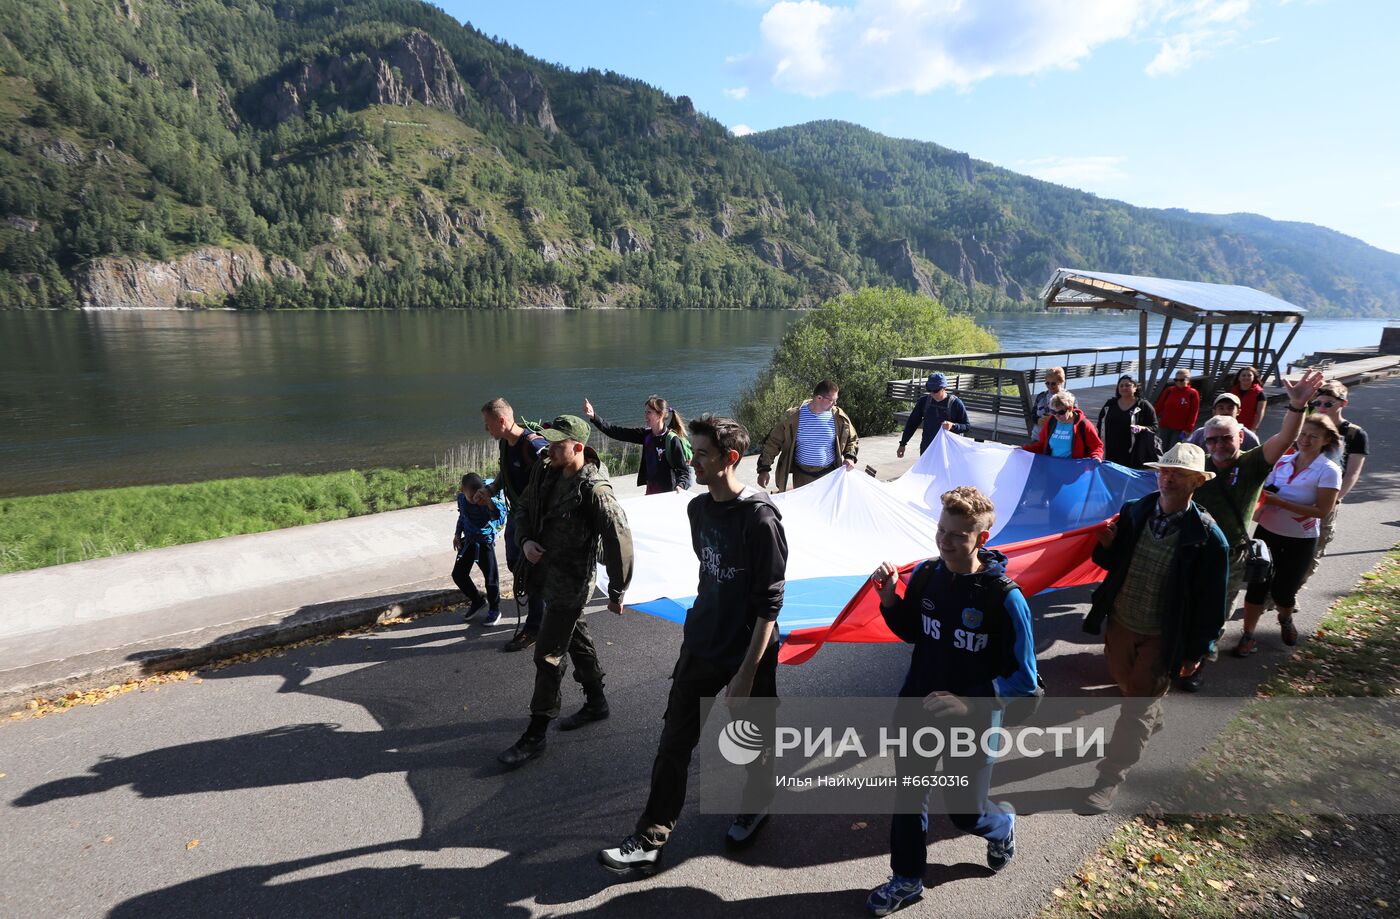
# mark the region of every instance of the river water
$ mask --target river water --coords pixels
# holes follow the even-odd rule
[[[149,312],[0,312],[0,496],[250,475],[434,463],[450,449],[481,434],[479,406],[490,397],[504,394],[529,418],[579,411],[585,394],[608,419],[640,425],[641,402],[654,392],[666,396],[687,416],[701,410],[728,410],[738,392],[758,373],[796,312],[693,311],[313,312]],[[1005,350],[1134,343],[1137,335],[1136,316],[1033,314],[981,316]],[[1285,360],[1322,348],[1376,344],[1384,320],[1307,320]]]

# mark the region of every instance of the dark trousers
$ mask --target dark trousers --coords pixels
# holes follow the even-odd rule
[[[573,659],[574,677],[590,695],[601,691],[604,674],[599,664],[594,646],[589,637],[582,607],[570,608],[551,605],[543,616],[534,649],[536,672],[534,691],[530,705],[531,715],[552,719],[558,716],[561,703],[561,685],[567,669],[566,659]]]
[[[926,870],[929,820],[928,809],[929,796],[936,789],[915,787],[905,788],[901,779],[906,775],[933,775],[938,759],[919,759],[911,755],[900,758],[897,770],[900,780],[897,811],[891,818],[890,841],[890,864],[892,873],[901,877],[923,879]],[[989,840],[1005,840],[1012,830],[1012,817],[993,804],[988,798],[993,765],[991,760],[980,755],[975,763],[944,757],[944,776],[967,776],[967,784],[961,787],[945,785],[939,788],[953,824],[958,830]],[[999,724],[999,717],[968,725],[975,729],[980,740],[983,731]]]
[[[503,536],[506,542],[506,556],[507,568],[513,572],[515,568],[516,561],[521,551],[516,543],[515,532],[517,515],[513,511],[508,517]],[[533,594],[527,596],[527,614],[523,629],[532,633],[538,633],[544,612],[544,600],[540,597]]]
[[[683,647],[673,672],[664,725],[652,771],[649,799],[636,825],[636,833],[647,846],[659,847],[665,844],[676,825],[686,797],[689,765],[703,727],[701,702],[723,691],[734,675],[734,671],[693,655]],[[778,646],[775,641],[759,661],[750,695],[753,700],[765,700],[766,704],[752,706],[748,716],[768,724],[760,724],[765,737],[772,738],[772,723],[777,697],[776,681]],[[771,754],[767,750],[750,765],[743,799],[745,808],[755,812],[762,810],[772,798],[774,765]]]
[[[1274,562],[1269,580],[1248,585],[1245,601],[1255,604],[1265,604],[1271,597],[1277,607],[1291,609],[1295,608],[1297,595],[1308,575],[1315,553],[1318,540],[1316,536],[1301,538],[1276,534],[1262,527],[1256,527],[1254,537],[1263,540],[1269,547]]]
[[[794,461],[792,471],[793,488],[801,487],[816,481],[840,467],[844,462],[843,458],[838,457],[834,464],[826,467],[811,467],[800,465]]]
[[[480,569],[484,578],[486,598],[490,610],[499,609],[499,584],[498,569],[494,545],[477,542],[462,545],[452,571],[452,579],[470,602],[475,603],[481,595],[472,580],[471,569],[474,564]]]

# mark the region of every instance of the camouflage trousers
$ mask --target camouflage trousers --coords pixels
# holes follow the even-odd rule
[[[604,673],[599,664],[595,648],[589,636],[582,606],[571,606],[548,603],[546,607],[534,645],[535,683],[530,708],[532,716],[558,717],[561,704],[561,687],[567,668],[567,660],[572,659],[575,678],[590,696],[596,692],[601,692]]]

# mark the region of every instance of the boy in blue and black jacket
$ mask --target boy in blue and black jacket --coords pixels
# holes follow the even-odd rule
[[[456,498],[458,514],[453,543],[457,556],[451,577],[470,603],[464,618],[468,620],[489,604],[489,610],[483,625],[495,625],[499,620],[499,580],[494,538],[506,521],[506,510],[503,500],[494,499],[484,506],[476,503],[476,495],[487,487],[484,481],[476,472],[463,475]],[[482,597],[472,580],[471,569],[474,564],[482,571],[487,596]]]
[[[996,516],[992,501],[973,486],[961,486],[943,494],[937,534],[939,557],[914,567],[903,597],[897,596],[898,568],[885,561],[872,577],[880,593],[880,612],[892,633],[915,646],[900,697],[923,702],[901,707],[902,715],[916,714],[915,721],[941,728],[968,727],[980,738],[987,730],[1001,725],[1003,710],[1016,699],[1020,708],[1033,709],[1040,695],[1029,607],[1017,585],[1005,575],[1006,556],[985,546]],[[944,774],[966,782],[941,785],[952,823],[959,829],[987,840],[987,863],[998,872],[1014,857],[1014,815],[1007,804],[995,805],[988,799],[993,761],[985,756],[956,759],[944,756]],[[891,879],[870,893],[866,906],[873,915],[884,916],[921,895],[926,861],[929,786],[907,787],[901,782],[900,811],[891,820]],[[938,761],[900,759],[899,775],[931,774]]]

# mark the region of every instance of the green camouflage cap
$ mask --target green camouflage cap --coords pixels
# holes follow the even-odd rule
[[[550,442],[561,442],[567,440],[573,440],[583,444],[587,443],[591,429],[590,425],[580,417],[573,415],[560,415],[553,420],[550,426],[542,431],[541,435]]]

